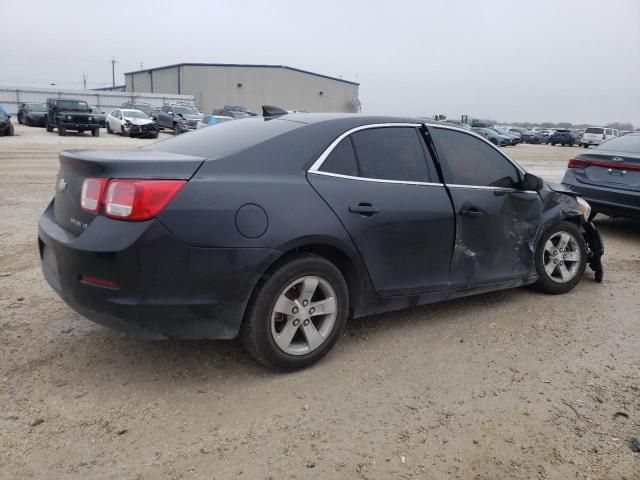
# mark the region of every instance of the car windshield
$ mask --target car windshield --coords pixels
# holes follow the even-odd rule
[[[196,115],[199,113],[196,109],[192,107],[180,106],[174,106],[173,109],[175,114],[180,114],[184,115],[185,114],[192,115]]]
[[[604,133],[604,129],[602,128],[587,128],[585,131],[585,133],[598,134],[602,134]]]
[[[123,110],[122,113],[124,117],[129,118],[148,119],[149,117],[143,112],[139,110]]]
[[[74,110],[85,111],[90,110],[88,105],[85,101],[67,100],[58,100],[57,105],[58,109],[63,110]]]
[[[595,149],[629,153],[635,153],[640,154],[640,135],[635,134],[633,135],[627,135],[619,137],[616,137],[599,145]]]
[[[141,104],[129,104],[131,105],[126,105],[126,107],[144,112],[145,114],[149,115],[152,109],[153,108],[149,105]]]
[[[30,111],[39,112],[45,112],[46,110],[46,104],[35,103],[33,104],[27,104],[26,106],[26,110]]]

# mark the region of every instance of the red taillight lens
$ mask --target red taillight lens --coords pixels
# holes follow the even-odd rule
[[[107,182],[107,178],[88,178],[84,180],[81,193],[81,206],[83,210],[93,213],[97,213],[99,209],[102,196]]]
[[[115,179],[109,181],[104,201],[106,215],[112,218],[130,220],[147,220],[157,215],[172,199],[187,182],[183,180],[149,180]]]
[[[574,159],[570,159],[568,164],[568,168],[584,169],[588,167],[593,163],[587,160]]]

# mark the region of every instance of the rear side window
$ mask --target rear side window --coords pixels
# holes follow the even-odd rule
[[[368,178],[402,181],[430,182],[424,146],[416,128],[410,127],[385,127],[383,128],[374,128],[356,132],[351,135],[356,152],[358,164],[360,169],[360,176]]]
[[[520,184],[517,168],[486,142],[470,134],[447,129],[433,128],[432,133],[435,146],[439,157],[443,161],[445,181],[450,184],[475,186],[515,188]]]
[[[342,140],[333,150],[326,160],[322,163],[321,171],[344,175],[354,176],[358,176],[358,168],[351,138],[347,137]]]
[[[604,133],[604,129],[602,128],[587,128],[585,131],[585,133],[594,134],[602,134]]]

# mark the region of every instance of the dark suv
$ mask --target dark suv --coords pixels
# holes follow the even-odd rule
[[[0,104],[0,136],[12,136],[14,133],[14,129],[13,125],[10,120],[11,116]]]
[[[575,142],[575,138],[571,131],[567,129],[559,129],[554,132],[549,138],[548,142],[553,146],[557,144],[573,146]]]
[[[47,101],[47,114],[45,120],[45,126],[48,132],[52,132],[54,128],[58,128],[58,132],[60,136],[66,135],[66,130],[73,130],[82,133],[89,129],[94,137],[99,136],[99,130],[100,126],[99,121],[95,118],[91,108],[86,102],[81,100],[49,98]]]

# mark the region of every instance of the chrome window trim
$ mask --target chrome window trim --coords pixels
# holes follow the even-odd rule
[[[440,183],[425,182],[411,181],[393,180],[387,179],[379,179],[364,177],[359,177],[328,172],[320,171],[313,171],[309,170],[308,174],[327,176],[346,179],[379,183],[399,184],[408,185],[435,186],[444,187],[444,184]]]
[[[476,189],[485,190],[490,190],[507,192],[522,193],[532,193],[536,194],[539,192],[528,190],[523,190],[515,188],[488,186],[463,185],[460,184],[446,184],[447,187],[454,188]]]
[[[392,127],[410,127],[417,128],[423,125],[420,123],[381,123],[377,124],[368,124],[353,128],[344,132],[340,135],[329,145],[308,170],[309,173],[317,173],[319,169],[327,158],[341,141],[353,133],[364,130],[370,129]],[[399,183],[405,183],[404,181]]]

